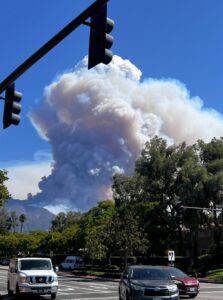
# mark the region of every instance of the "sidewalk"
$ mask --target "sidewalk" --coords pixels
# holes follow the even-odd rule
[[[196,278],[200,281],[198,282],[205,283],[212,283],[219,284],[223,284],[223,280],[213,280],[206,278]]]

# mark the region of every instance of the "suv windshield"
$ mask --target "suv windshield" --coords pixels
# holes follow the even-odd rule
[[[130,277],[131,279],[138,280],[165,280],[169,279],[167,274],[160,269],[146,268],[135,268],[137,269],[133,269],[131,274]]]
[[[51,262],[48,260],[38,259],[40,260],[30,260],[26,259],[28,260],[21,260],[20,263],[20,270],[50,270],[52,269]]]

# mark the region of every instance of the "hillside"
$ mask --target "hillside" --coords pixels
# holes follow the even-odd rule
[[[46,231],[47,229],[48,231],[51,226],[51,222],[53,218],[54,219],[55,215],[48,211],[47,209],[33,206],[29,204],[25,201],[11,199],[4,206],[8,212],[16,211],[17,216],[24,214],[28,217],[24,224],[23,229],[24,232],[32,231],[37,230],[42,230]],[[19,225],[17,231],[19,231],[20,230],[20,226]]]

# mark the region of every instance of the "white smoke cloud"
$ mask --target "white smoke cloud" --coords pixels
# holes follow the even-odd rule
[[[93,206],[97,201],[111,196],[110,188],[112,175],[116,172],[122,172],[131,173],[134,168],[134,164],[146,141],[155,135],[163,137],[169,141],[178,143],[185,141],[190,144],[199,139],[207,141],[214,137],[219,137],[223,135],[223,117],[214,110],[204,110],[202,101],[198,97],[192,98],[184,85],[174,80],[151,80],[140,81],[141,71],[129,61],[116,56],[108,66],[100,65],[91,70],[87,70],[87,62],[86,58],[71,72],[62,75],[54,82],[46,88],[43,100],[30,115],[31,120],[42,137],[48,140],[52,147],[54,163],[54,167],[50,175],[43,178],[39,184],[40,192],[34,197],[34,201],[40,205],[50,207],[55,206],[84,210]]]
[[[40,191],[38,185],[43,175],[47,176],[51,174],[52,166],[52,158],[50,154],[44,151],[37,151],[34,155],[34,159],[30,161],[22,161],[18,162],[12,161],[6,163],[8,164],[2,162],[0,165],[5,169],[7,169],[8,173],[9,180],[5,182],[11,196],[15,199],[25,200],[30,193],[34,195]]]

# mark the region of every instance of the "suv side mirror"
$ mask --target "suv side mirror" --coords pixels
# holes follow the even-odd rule
[[[173,280],[175,280],[176,279],[174,275],[170,275],[170,279]]]
[[[57,266],[55,266],[54,269],[56,273],[59,271],[59,267]]]

